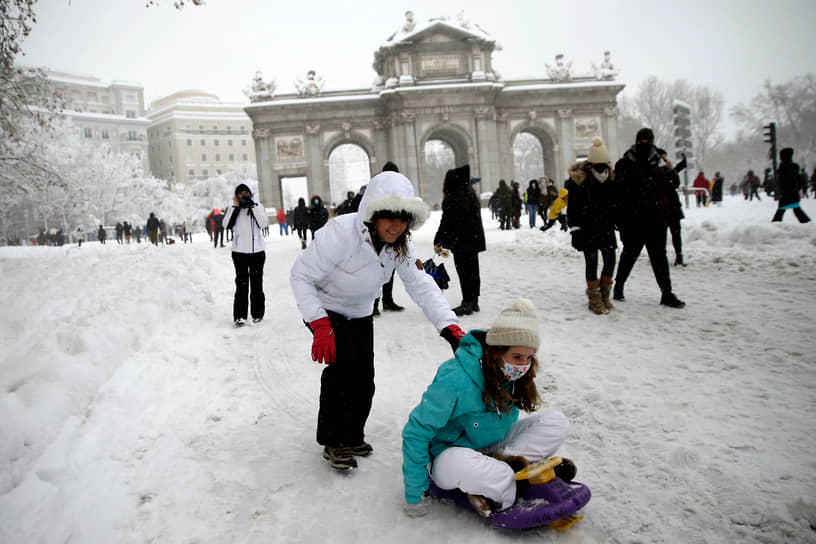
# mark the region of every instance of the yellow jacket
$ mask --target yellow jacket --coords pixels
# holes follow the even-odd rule
[[[549,220],[553,220],[557,219],[566,205],[566,200],[568,196],[568,191],[564,188],[559,190],[558,196],[550,208],[549,217],[548,215]]]

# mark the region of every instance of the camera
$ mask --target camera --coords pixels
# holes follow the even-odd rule
[[[239,201],[239,207],[244,208],[251,208],[255,206],[255,204],[251,197],[251,196],[245,194],[240,196]]]

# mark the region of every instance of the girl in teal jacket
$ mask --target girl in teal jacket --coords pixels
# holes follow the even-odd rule
[[[507,458],[522,457],[524,463],[544,459],[553,455],[566,439],[570,425],[563,414],[555,411],[537,414],[519,420],[519,409],[533,413],[541,402],[534,381],[537,364],[535,354],[540,342],[535,309],[529,300],[518,299],[498,317],[489,330],[473,330],[462,339],[454,357],[440,366],[434,380],[410,415],[403,431],[403,469],[407,513],[412,516],[425,515],[426,503],[423,499],[429,487],[429,471],[436,485],[443,489],[462,489],[484,516],[490,514],[488,498],[501,510],[512,506],[517,496],[514,469],[506,462]]]

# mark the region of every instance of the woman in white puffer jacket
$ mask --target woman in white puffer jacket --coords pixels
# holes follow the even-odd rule
[[[334,468],[346,469],[358,466],[354,456],[368,456],[373,449],[364,439],[364,427],[370,411],[374,392],[373,335],[372,309],[376,297],[395,269],[407,291],[439,333],[455,347],[464,333],[458,326],[458,320],[436,283],[424,271],[410,240],[410,230],[419,228],[429,215],[428,206],[414,194],[411,181],[398,172],[388,171],[376,175],[368,185],[357,212],[336,216],[316,233],[314,241],[297,259],[291,271],[290,281],[295,298],[304,321],[313,333],[312,359],[327,365],[322,374],[317,434],[317,442],[324,446],[324,456]]]
[[[236,325],[241,326],[245,324],[248,310],[247,298],[249,295],[249,307],[254,323],[263,320],[265,309],[265,297],[263,291],[263,270],[265,259],[265,241],[261,233],[268,224],[268,218],[262,204],[252,200],[252,192],[246,184],[242,183],[236,186],[232,205],[224,214],[223,223],[227,230],[233,230],[232,251],[232,258],[236,274],[235,282],[236,286],[233,308],[233,318]]]

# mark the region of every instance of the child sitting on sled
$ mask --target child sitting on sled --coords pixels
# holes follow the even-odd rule
[[[410,415],[403,431],[403,468],[407,514],[414,517],[427,513],[427,492],[430,486],[429,473],[435,485],[444,490],[459,489],[464,492],[477,512],[485,517],[515,504],[517,493],[516,471],[530,463],[551,457],[566,439],[570,426],[565,416],[559,411],[539,412],[519,420],[519,409],[533,413],[541,402],[534,381],[538,364],[535,354],[540,344],[539,327],[533,304],[527,299],[517,299],[510,308],[503,310],[489,330],[473,330],[463,337],[454,357],[440,366],[434,380]],[[555,469],[555,474],[567,482],[575,476],[575,465],[565,458]]]

